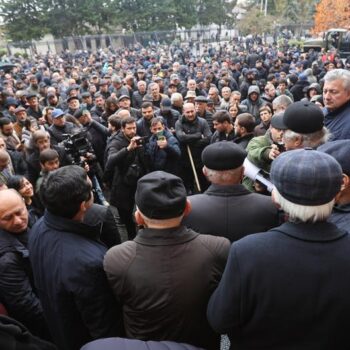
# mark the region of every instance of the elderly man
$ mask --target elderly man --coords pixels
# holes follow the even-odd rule
[[[290,150],[310,147],[315,149],[319,146],[327,141],[329,137],[329,133],[326,127],[324,127],[324,117],[320,108],[311,102],[298,101],[289,106],[284,113],[283,120],[287,128],[283,135],[283,142],[287,151]]]
[[[324,113],[325,115],[325,124],[331,133],[332,135],[332,140],[346,139],[350,139],[350,71],[343,69],[335,69],[328,72],[327,73],[324,78],[325,82],[323,92],[323,98],[325,105]]]
[[[201,194],[188,197],[192,207],[192,210],[184,220],[185,225],[201,233],[223,236],[233,242],[251,233],[268,230],[278,225],[278,217],[277,210],[273,205],[269,197],[249,192],[241,184],[244,170],[243,165],[244,160],[247,154],[241,147],[231,142],[222,141],[212,144],[204,149],[202,156],[204,166],[203,173],[211,184],[207,191]]]
[[[274,184],[273,197],[277,205],[285,211],[288,222],[267,232],[248,236],[232,244],[226,268],[219,286],[210,299],[207,313],[209,321],[215,331],[228,334],[233,348],[238,350],[243,349],[340,349],[349,342],[348,317],[350,310],[350,283],[348,277],[350,273],[350,237],[348,233],[325,221],[331,214],[335,198],[341,187],[342,181],[342,169],[335,159],[328,155],[314,150],[296,150],[283,153],[272,163],[271,178]]]
[[[124,323],[127,337],[145,340],[168,340],[183,342],[210,350],[219,349],[220,337],[211,330],[206,319],[205,309],[210,296],[221,277],[225,264],[230,242],[225,238],[199,234],[181,225],[182,218],[190,212],[190,206],[186,198],[186,190],[180,178],[158,170],[145,176],[138,181],[135,199],[137,209],[135,216],[138,224],[143,226],[134,240],[112,248],[106,253],[104,266],[108,279],[116,297],[123,305]]]
[[[10,316],[21,322],[37,336],[47,338],[48,332],[41,305],[36,292],[32,278],[32,273],[29,258],[29,254],[27,246],[28,242],[28,229],[33,223],[28,216],[28,212],[21,196],[15,190],[2,190],[0,193],[0,299],[6,308]]]

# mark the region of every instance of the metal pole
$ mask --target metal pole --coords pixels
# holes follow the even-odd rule
[[[268,0],[265,0],[265,7],[264,14],[266,17],[267,13],[267,4]]]
[[[187,150],[191,165],[192,169],[196,184],[198,191],[201,192],[201,190],[198,178],[195,167],[193,160],[192,154],[190,148],[188,144],[187,146]]]

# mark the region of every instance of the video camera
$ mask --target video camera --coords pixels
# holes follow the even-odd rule
[[[81,131],[74,134],[63,134],[64,140],[60,143],[64,148],[67,155],[71,157],[72,163],[74,165],[84,166],[85,161],[81,161],[81,157],[88,158],[88,153],[93,155],[93,149],[89,141],[86,136],[87,132],[85,131]]]

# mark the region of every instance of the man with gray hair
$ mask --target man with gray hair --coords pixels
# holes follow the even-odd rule
[[[350,310],[350,283],[348,277],[350,273],[350,237],[349,233],[326,221],[331,214],[336,196],[341,188],[342,180],[342,170],[338,162],[327,154],[312,150],[294,150],[282,154],[272,163],[271,176],[274,187],[272,194],[274,202],[285,212],[288,221],[280,226],[263,233],[250,235],[232,244],[226,267],[221,282],[209,301],[207,313],[209,322],[214,330],[222,334],[228,334],[231,342],[231,347],[237,349],[246,349],[267,348],[272,350],[283,349],[334,349],[343,348],[348,341],[348,317]]]
[[[184,102],[183,97],[181,94],[182,93],[175,92],[177,93],[173,93],[170,98],[171,100],[172,108],[179,112],[181,115],[183,111],[183,106]]]
[[[274,113],[278,113],[283,112],[287,109],[287,107],[293,103],[293,100],[289,97],[285,95],[280,95],[273,100],[272,104]]]
[[[325,106],[324,110],[325,120],[325,124],[331,133],[332,141],[343,139],[350,139],[350,71],[343,69],[335,69],[328,72],[327,73],[324,78],[325,81],[323,91],[323,98]]]
[[[315,149],[326,142],[329,137],[329,133],[326,127],[324,127],[324,117],[321,109],[312,102],[297,101],[289,106],[284,113],[283,120],[287,128],[284,132],[283,137],[283,141],[286,151],[291,150],[305,148],[307,147]]]

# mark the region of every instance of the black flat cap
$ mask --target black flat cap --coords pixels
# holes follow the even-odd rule
[[[28,93],[27,96],[27,100],[35,97],[37,97],[39,96],[35,93]]]
[[[77,96],[71,96],[67,98],[67,103],[68,103],[72,100],[74,99],[79,100],[79,97]]]
[[[195,102],[202,102],[207,103],[208,101],[208,99],[204,96],[198,96],[195,98]]]
[[[87,98],[91,97],[91,93],[89,92],[83,92],[81,95],[82,98]]]
[[[138,181],[135,196],[135,202],[139,210],[147,217],[153,219],[169,219],[178,217],[183,214],[186,204],[186,190],[181,179],[174,175],[161,171],[155,171],[144,176]]]
[[[313,103],[309,102],[298,101],[288,106],[284,113],[284,122],[287,128],[295,132],[303,134],[307,134],[319,131],[323,128],[324,124],[324,116],[322,110],[318,106]]]
[[[130,100],[130,97],[129,96],[124,94],[125,95],[121,95],[118,99],[118,101],[120,101],[124,99],[126,99]]]
[[[202,161],[205,166],[210,169],[222,171],[225,170],[235,169],[242,166],[243,162],[247,155],[247,152],[242,148],[233,142],[221,141],[222,142],[217,142],[210,145],[205,148],[202,153]]]
[[[288,129],[284,122],[284,114],[283,112],[281,113],[277,113],[274,115],[273,116],[270,123],[272,127],[280,130],[284,130]]]

